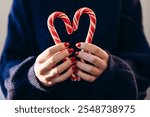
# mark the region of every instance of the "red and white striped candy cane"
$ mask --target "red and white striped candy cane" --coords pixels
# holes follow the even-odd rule
[[[54,20],[57,18],[61,18],[63,21],[65,25],[67,33],[70,34],[74,33],[73,32],[72,28],[71,23],[67,15],[62,12],[57,12],[59,11],[52,13],[49,17],[47,22],[48,28],[55,43],[56,44],[62,43],[61,42],[61,40],[55,28],[54,24]],[[77,78],[75,77],[78,77],[74,74],[72,74],[71,78],[74,82]]]
[[[57,32],[54,26],[54,21],[56,18],[60,18],[64,21],[66,29],[68,34],[71,34],[78,29],[80,18],[83,14],[85,14],[89,15],[90,19],[90,24],[88,32],[86,39],[86,41],[84,42],[92,43],[93,37],[95,32],[96,26],[96,17],[95,13],[89,8],[85,7],[84,8],[80,8],[79,11],[78,9],[74,16],[73,20],[73,24],[71,26],[71,23],[67,15],[62,12],[55,12],[50,15],[48,19],[48,27],[51,34],[54,40],[55,44],[57,44],[61,42],[61,41]],[[73,26],[73,30],[72,28]]]
[[[87,36],[85,42],[89,43],[93,43],[92,42],[96,27],[96,17],[95,13],[89,8],[85,7],[84,8],[80,8],[79,11],[78,9],[74,16],[72,26],[71,23],[67,15],[62,12],[58,12],[58,11],[51,14],[48,19],[48,27],[51,34],[54,40],[55,44],[61,43],[61,42],[60,38],[56,30],[54,25],[54,21],[56,18],[60,18],[62,19],[64,23],[68,34],[72,34],[74,30],[75,32],[78,28],[80,17],[84,14],[90,15],[89,16],[90,20],[90,24]],[[73,74],[72,76],[72,80],[78,80],[76,79],[77,77],[77,76]],[[82,61],[84,62],[83,59]],[[79,78],[78,79],[79,81]]]
[[[78,29],[80,18],[83,14],[87,14],[88,15],[90,19],[90,23],[88,32],[85,42],[90,43],[92,43],[93,37],[95,32],[97,20],[96,22],[96,15],[95,14],[90,8],[84,7],[85,8],[81,8],[78,10],[77,11],[74,16],[73,21],[73,30],[76,31]]]
[[[96,25],[97,22],[95,13],[89,8],[85,7],[83,8],[81,8],[78,10],[76,12],[73,19],[73,30],[76,31],[78,29],[80,18],[83,14],[87,14],[88,15],[90,19],[90,23],[88,32],[85,42],[88,43],[92,43],[94,34],[95,33]],[[80,77],[76,77],[79,78],[76,80],[80,80]],[[81,59],[82,63],[83,62],[85,61]]]
[[[72,34],[73,30],[72,31],[72,26],[70,20],[67,15],[62,12],[55,12],[53,13],[49,16],[47,24],[52,37],[53,37],[55,44],[57,44],[61,43],[61,40],[55,28],[54,24],[54,20],[57,18],[61,18],[63,21],[65,25],[67,33],[70,34]]]

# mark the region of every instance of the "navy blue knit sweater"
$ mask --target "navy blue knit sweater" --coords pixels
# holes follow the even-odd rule
[[[14,0],[11,11],[9,16],[8,31],[6,40],[0,62],[0,81],[2,89],[6,99],[143,99],[146,95],[146,90],[150,84],[150,49],[144,35],[143,30],[142,23],[141,8],[139,0],[86,0],[88,1],[80,0]],[[64,12],[72,19],[76,10],[82,7],[89,7],[97,14],[97,27],[93,42],[96,45],[106,50],[110,53],[110,57],[107,69],[105,71],[97,80],[91,83],[85,81],[73,82],[69,79],[64,82],[48,88],[41,86],[34,73],[33,67],[37,56],[47,48],[54,45],[53,40],[47,28],[47,19],[50,14],[55,11],[60,11]],[[83,15],[80,21],[79,29],[73,35],[67,35],[63,22],[59,19],[55,21],[55,25],[63,42],[70,42],[73,48],[76,42],[84,41],[86,36],[89,24],[89,18],[85,15]]]

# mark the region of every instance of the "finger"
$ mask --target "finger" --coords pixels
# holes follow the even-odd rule
[[[53,75],[48,77],[53,77],[57,75],[59,75],[69,68],[74,62],[75,64],[76,59],[77,58],[73,57],[69,59],[65,62],[54,68],[50,71],[50,75],[51,74]]]
[[[76,55],[77,57],[89,62],[90,63],[94,65],[99,68],[100,68],[105,65],[103,60],[100,58],[96,56],[89,53],[88,53],[81,51],[80,52],[76,52]]]
[[[68,79],[73,73],[73,67],[70,68],[63,74],[58,77],[53,79],[51,82],[54,84],[62,82]]]
[[[47,58],[47,62],[46,60],[42,65],[41,63],[41,68],[43,72],[44,72],[51,69],[53,67],[58,63],[67,57],[75,51],[72,49],[67,49],[65,50],[64,50],[55,54],[48,59]]]
[[[102,59],[106,59],[108,56],[108,55],[104,50],[97,46],[93,44],[89,43],[85,43],[81,42],[82,43],[77,43],[76,46],[80,49],[84,49],[82,50],[87,51],[97,56]]]
[[[99,76],[100,72],[101,71],[97,68],[91,65],[78,61],[77,60],[76,66],[77,64],[77,68],[79,68],[79,69],[88,73],[95,76]]]
[[[50,57],[56,53],[63,50],[68,48],[70,44],[68,43],[61,43],[56,45],[55,45],[51,47],[50,47],[40,54],[37,59],[39,63],[43,63],[44,62]]]
[[[96,77],[83,72],[79,70],[75,71],[77,72],[74,72],[77,76],[86,81],[91,82],[95,81],[96,79]]]

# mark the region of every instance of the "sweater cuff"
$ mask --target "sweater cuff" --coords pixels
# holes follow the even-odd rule
[[[114,76],[114,70],[115,72],[114,65],[114,61],[112,59],[112,55],[111,54],[107,52],[109,55],[108,65],[104,72],[100,75],[101,76],[97,78],[94,82],[94,84],[100,83],[103,84],[104,83],[105,84],[107,82],[109,82],[107,81],[111,79],[109,78]]]
[[[28,78],[31,85],[35,88],[41,91],[49,93],[47,92],[50,92],[52,89],[52,87],[45,87],[41,85],[36,76],[34,70],[34,64],[29,70],[28,74]]]
[[[94,90],[100,91],[98,90],[97,90],[99,86],[102,86],[104,90],[108,93],[108,95],[112,96],[113,99],[137,99],[137,89],[135,77],[133,72],[131,68],[127,62],[119,58],[108,53],[110,57],[109,56],[108,66],[107,68],[101,76],[94,82],[93,83]]]

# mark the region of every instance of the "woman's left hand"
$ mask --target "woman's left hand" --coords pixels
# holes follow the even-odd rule
[[[76,56],[79,58],[84,59],[82,60],[87,61],[85,62],[77,61],[77,71],[76,69],[75,74],[81,78],[82,79],[89,82],[94,82],[106,69],[108,65],[109,55],[102,49],[95,45],[89,43],[85,43],[81,42],[82,43],[77,43],[76,46],[80,49],[85,51],[76,52]],[[89,62],[90,64],[86,63]]]

